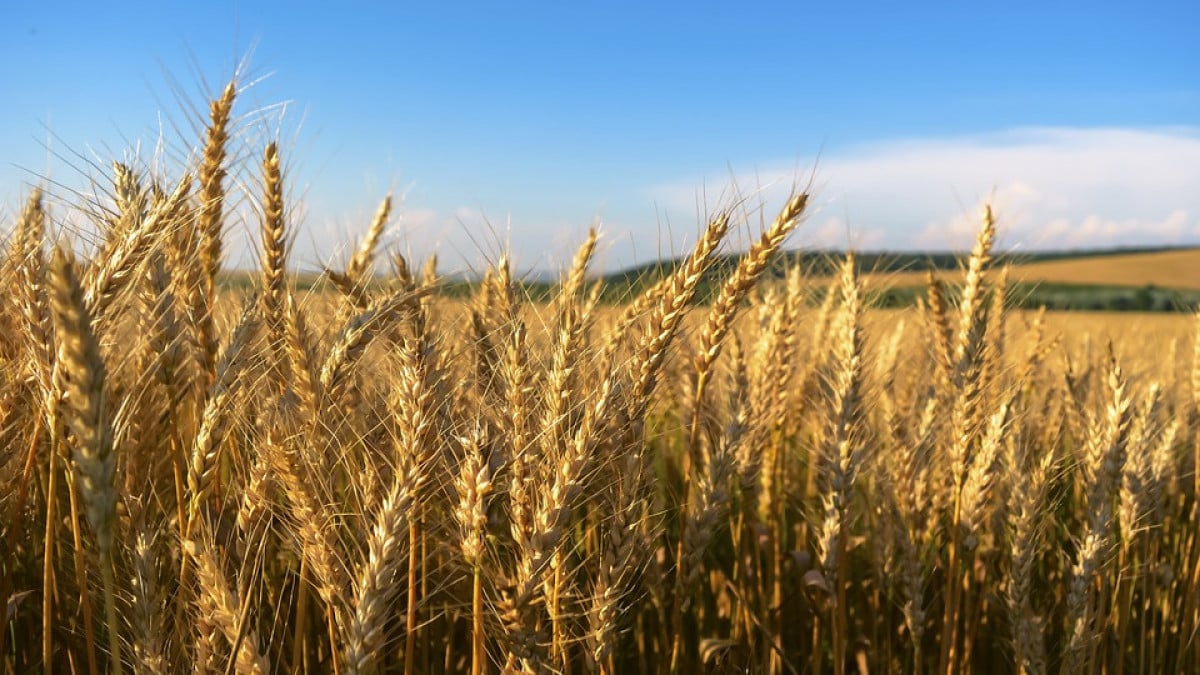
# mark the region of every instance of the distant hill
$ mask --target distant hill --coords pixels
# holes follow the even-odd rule
[[[1019,306],[1069,309],[1145,311],[1194,311],[1200,304],[1200,248],[1155,248],[1013,253],[998,253],[992,266],[1009,265],[1013,291],[1010,296]],[[958,282],[966,254],[946,252],[856,252],[856,259],[877,304],[888,306],[909,306],[923,293],[928,271],[952,286]],[[678,264],[679,260],[659,261],[606,275],[609,298],[620,299],[652,284]],[[826,277],[839,267],[846,253],[839,251],[791,251],[780,255],[769,274],[780,275],[790,266],[799,265],[809,277]],[[739,258],[734,253],[718,259],[702,283],[699,296],[705,299],[734,266]]]
[[[1200,248],[1145,247],[1139,248],[1002,253],[996,254],[993,266],[1007,265],[1031,272],[1021,280],[1049,280],[1067,283],[1092,283],[1126,285],[1153,284],[1166,287],[1200,288],[1200,252]],[[902,284],[924,283],[924,277],[927,270],[954,272],[959,270],[967,254],[963,252],[903,252],[869,251],[855,253],[860,271],[865,275],[884,274]],[[826,276],[837,270],[846,253],[838,250],[785,251],[775,264],[776,272],[798,263],[808,276]],[[678,258],[651,262],[604,275],[609,282],[643,282],[659,278],[679,264]],[[727,254],[718,258],[713,267],[713,274],[721,276],[736,264],[738,254]],[[1106,278],[1106,274],[1120,272],[1120,278]]]
[[[1021,262],[1012,266],[1011,279],[1023,282],[1044,282],[1070,284],[1124,286],[1152,286],[1181,289],[1200,289],[1200,249],[1178,249],[1154,252],[1121,252],[1107,255],[1075,257]],[[923,283],[923,273],[904,273],[889,279],[898,284]]]

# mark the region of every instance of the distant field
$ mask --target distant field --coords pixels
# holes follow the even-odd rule
[[[1142,287],[1152,285],[1164,288],[1200,290],[1200,249],[1178,250],[1082,257],[1014,265],[1011,269],[1011,280],[1019,282]],[[917,271],[873,275],[874,280],[883,281],[892,286],[899,287],[924,284],[925,270]],[[954,271],[939,271],[938,276],[946,281],[956,279],[960,276]]]
[[[1158,378],[1169,378],[1172,371],[1186,371],[1190,366],[1191,351],[1189,345],[1196,328],[1195,316],[1179,313],[1157,313],[1137,312],[1123,313],[1084,311],[1048,311],[1045,316],[1046,334],[1062,341],[1062,347],[1075,355],[1090,352],[1088,358],[1097,358],[1107,342],[1117,345],[1118,356],[1136,360],[1140,352],[1160,355],[1159,359],[1142,361],[1137,369],[1139,373],[1149,373]],[[913,308],[872,310],[866,314],[865,324],[873,336],[885,336],[902,321],[906,326],[906,332],[915,339],[922,327],[920,314]],[[1021,310],[1012,312],[1010,320],[1018,333],[1025,333],[1037,316],[1037,311]]]

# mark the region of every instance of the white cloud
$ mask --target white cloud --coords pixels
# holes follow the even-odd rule
[[[877,249],[963,249],[969,247],[978,228],[980,202],[991,199],[1000,220],[1002,247],[1021,250],[1200,243],[1200,126],[1153,129],[1026,128],[972,136],[880,142],[825,153],[820,159],[763,160],[754,171],[734,172],[715,166],[707,181],[700,172],[655,185],[636,195],[630,187],[588,205],[541,204],[537,193],[463,207],[471,199],[455,193],[396,205],[395,222],[384,242],[399,247],[415,265],[436,251],[446,272],[478,270],[508,249],[519,271],[556,271],[568,263],[602,202],[602,237],[596,268],[613,269],[687,251],[705,214],[730,200],[732,181],[752,208],[763,204],[763,214],[749,207],[733,238],[735,248],[748,246],[761,220],[769,220],[795,184],[807,182],[812,166],[815,198],[807,222],[790,242],[796,246]],[[303,193],[295,200],[293,265],[310,270],[318,263],[340,264],[360,237],[374,210],[370,199],[354,213],[332,211],[332,198],[317,199],[306,216]],[[243,200],[243,212],[230,217],[229,263],[240,267],[255,267],[259,219]]]
[[[848,221],[851,243],[860,248],[948,249],[969,247],[979,223],[979,204],[991,200],[1000,221],[1003,246],[1026,250],[1065,247],[1095,247],[1200,243],[1200,127],[1146,130],[1126,129],[1029,128],[968,137],[924,139],[870,144],[822,157],[817,166],[815,216],[794,241],[808,246],[845,245]],[[744,185],[767,184],[768,203],[779,204],[795,180],[794,161],[736,178]],[[686,180],[656,187],[651,193],[671,210],[692,209],[700,180]]]

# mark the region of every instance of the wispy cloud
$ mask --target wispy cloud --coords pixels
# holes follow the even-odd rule
[[[991,200],[1001,220],[1003,246],[1027,249],[1175,244],[1200,244],[1200,127],[1181,127],[1164,129],[1080,128],[1027,128],[967,137],[920,139],[869,144],[821,157],[816,172],[817,205],[808,227],[796,239],[801,244],[817,246],[850,244],[862,248],[961,248],[967,246],[978,226],[978,206]],[[742,186],[766,185],[764,197],[774,204],[794,182],[796,162],[768,163],[767,168],[735,177]],[[651,189],[658,202],[681,212],[695,207],[698,179],[687,178]]]

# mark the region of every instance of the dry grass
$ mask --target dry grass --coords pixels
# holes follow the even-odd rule
[[[381,274],[379,243],[392,206],[386,198],[345,268],[329,272],[335,292],[303,295],[288,272],[287,166],[275,144],[253,153],[230,147],[232,85],[214,102],[198,163],[171,177],[116,164],[100,203],[55,206],[94,215],[99,244],[85,248],[47,218],[47,196],[33,192],[0,259],[0,279],[11,291],[0,312],[0,664],[14,672],[651,672],[1023,672],[1195,672],[1200,666],[1200,552],[1196,460],[1200,452],[1200,321],[1175,317],[1024,313],[1006,309],[1005,278],[988,265],[996,226],[988,212],[960,284],[932,283],[920,309],[873,311],[851,261],[823,297],[795,271],[775,283],[758,278],[803,215],[807,194],[794,195],[745,256],[710,307],[693,303],[698,281],[723,247],[738,208],[713,213],[685,261],[662,283],[617,308],[602,307],[587,273],[597,236],[589,233],[550,303],[529,303],[503,257],[468,302],[439,299],[436,260],[419,269],[391,253],[392,274]],[[260,282],[251,298],[212,290],[235,199],[226,194],[227,157],[259,156]]]

